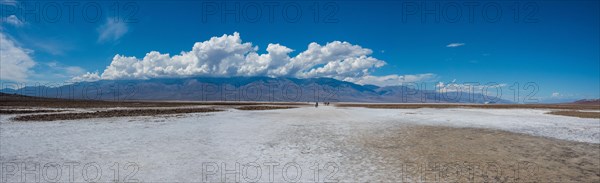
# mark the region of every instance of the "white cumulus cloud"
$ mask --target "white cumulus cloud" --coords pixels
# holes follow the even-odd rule
[[[395,74],[383,76],[375,76],[367,75],[359,78],[355,78],[346,80],[347,81],[356,83],[361,84],[371,84],[379,86],[392,86],[399,85],[407,83],[419,82],[428,81],[435,79],[437,75],[430,73],[426,73],[426,74],[404,75],[397,75]]]
[[[18,2],[15,0],[0,0],[0,5],[16,6]]]
[[[1,32],[0,33],[0,80],[21,82],[26,81],[29,75],[29,70],[37,64],[30,56],[31,51],[25,49],[18,46],[11,40]]]
[[[453,48],[463,46],[466,44],[464,43],[451,43],[447,45],[446,46],[446,47]]]
[[[12,25],[16,27],[19,27],[24,25],[24,22],[19,19],[16,15],[10,15],[10,16],[3,18],[3,20],[2,21]]]
[[[468,92],[477,93],[487,93],[485,94],[495,93],[498,88],[503,88],[507,86],[507,84],[503,83],[493,83],[495,82],[481,84],[483,83],[456,83],[456,80],[454,80],[450,83],[438,82],[436,86],[437,91],[442,93],[449,92],[465,92],[470,93]]]
[[[99,34],[98,41],[99,42],[113,41],[117,41],[119,39],[125,34],[127,33],[129,29],[126,23],[122,21],[121,20],[120,22],[118,18],[108,18],[105,24],[102,25],[97,29]]]
[[[190,51],[184,51],[176,55],[163,54],[157,51],[151,51],[142,58],[117,54],[113,58],[111,64],[101,73],[89,73],[74,79],[80,80],[86,78],[111,80],[126,79],[175,78],[200,76],[215,77],[252,76],[311,78],[326,77],[363,84],[390,85],[399,85],[405,82],[412,82],[423,79],[429,79],[435,75],[431,74],[398,76],[400,75],[378,76],[372,76],[371,72],[375,69],[384,66],[387,62],[371,57],[372,50],[346,42],[338,41],[328,42],[324,46],[314,42],[309,44],[306,50],[299,53],[295,56],[289,56],[295,50],[279,44],[269,44],[266,49],[267,53],[257,54],[258,47],[249,42],[243,42],[239,33],[235,32],[231,35],[225,34],[219,37],[213,37],[207,41],[195,43]]]
[[[85,74],[78,76],[73,77],[69,82],[90,82],[97,81],[101,79],[99,74],[97,70],[96,72],[86,72]]]

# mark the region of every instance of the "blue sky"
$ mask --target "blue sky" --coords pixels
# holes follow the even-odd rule
[[[332,77],[362,84],[392,85],[404,82],[429,82],[432,89],[438,82],[461,84],[472,82],[502,84],[504,98],[511,94],[508,86],[519,83],[522,93],[528,93],[522,88],[525,83],[534,82],[539,86],[538,99],[548,102],[587,98],[600,98],[600,5],[598,1],[532,1],[528,3],[515,1],[490,1],[473,3],[465,1],[340,1],[302,1],[298,2],[254,1],[223,2],[217,1],[86,1],[82,2],[60,1],[24,1],[0,0],[2,45],[2,82],[53,82],[74,81],[73,77],[89,79],[149,78],[175,75],[150,73],[126,74],[121,72],[135,72],[135,68],[127,68],[133,63],[141,62],[151,50],[170,55],[167,59],[156,55],[156,59],[166,59],[165,64],[152,66],[166,68],[182,51],[190,52],[197,41],[208,47],[213,44],[209,40],[214,37],[223,39],[214,42],[229,45],[241,38],[240,48],[231,52],[205,48],[218,53],[242,53],[246,62],[241,61],[236,75],[245,75],[239,69],[250,60],[246,53],[266,54],[269,43],[278,44],[267,58],[265,71],[256,71],[254,75],[308,77]],[[227,70],[189,72],[204,76],[231,76],[221,73]],[[299,63],[310,62],[314,65],[293,66],[277,70],[284,62],[295,60]],[[207,62],[219,65],[224,59],[237,59],[217,55]],[[313,42],[319,44],[322,53],[309,52],[308,46]],[[338,50],[337,55],[327,57],[324,50]],[[33,13],[26,14],[22,10],[33,7]],[[74,4],[73,15],[69,14],[69,7]],[[327,68],[328,61],[339,61]],[[115,65],[110,72],[106,72],[108,65]],[[135,61],[124,61],[130,57],[136,57]],[[83,77],[88,72],[95,76]],[[278,58],[275,53],[285,53]],[[300,72],[290,72],[294,67]],[[94,7],[100,7],[101,11],[95,11]],[[119,67],[117,63],[129,63]],[[341,44],[327,44],[336,41]],[[114,58],[118,54],[124,58]],[[304,57],[297,56],[304,52]]]

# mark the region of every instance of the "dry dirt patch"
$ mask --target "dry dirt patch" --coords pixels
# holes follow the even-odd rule
[[[45,113],[62,112],[67,110],[48,110],[44,109],[34,110],[23,110],[5,109],[0,109],[0,114],[24,114],[41,113]]]
[[[471,108],[494,109],[521,109],[519,108],[528,109],[560,109],[583,110],[600,110],[600,105],[578,104],[437,104],[433,103],[413,104],[382,104],[354,103],[343,103],[341,104],[336,104],[337,107],[362,107],[371,108],[394,109],[406,109],[429,108]]]
[[[374,132],[378,134],[365,135],[359,140],[367,151],[377,157],[382,157],[379,164],[383,170],[394,172],[398,175],[393,181],[408,180],[440,181],[463,182],[600,182],[600,144],[584,143],[545,138],[496,130],[490,130],[467,128],[458,128],[427,126],[403,126]]]
[[[170,114],[193,113],[218,112],[222,110],[210,108],[177,108],[175,109],[139,109],[117,110],[98,111],[94,112],[70,113],[41,114],[33,115],[18,116],[12,119],[18,121],[44,121],[67,120],[98,118],[121,117],[132,116],[145,116],[166,115]]]
[[[254,106],[244,106],[238,107],[235,109],[242,110],[270,110],[283,109],[287,109],[296,108],[298,107],[286,106],[267,106],[258,105]]]
[[[40,107],[49,108],[102,108],[125,107],[174,107],[197,106],[214,106],[212,105],[227,106],[254,105],[282,105],[286,106],[295,105],[306,105],[306,103],[294,102],[253,102],[231,101],[115,101],[89,100],[69,99],[49,98],[25,96],[21,95],[0,93],[0,107],[13,109],[18,108]]]
[[[591,112],[573,111],[552,111],[547,113],[549,114],[559,115],[576,117],[585,118],[593,118],[600,119],[600,112]]]

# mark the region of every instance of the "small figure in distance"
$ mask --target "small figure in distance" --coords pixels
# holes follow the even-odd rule
[[[318,108],[318,102],[315,103],[315,108]]]

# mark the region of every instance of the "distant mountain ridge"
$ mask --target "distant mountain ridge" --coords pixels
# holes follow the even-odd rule
[[[572,102],[575,104],[593,105],[600,105],[600,99],[581,99],[583,100],[579,100]]]
[[[92,82],[84,82],[57,87],[37,86],[28,86],[17,90],[3,89],[0,92],[42,97],[74,99],[109,100],[148,100],[191,101],[241,101],[308,102],[320,101],[341,102],[401,103],[484,103],[488,102],[497,103],[510,103],[509,101],[483,95],[479,93],[454,92],[440,93],[433,90],[419,90],[415,87],[405,86],[391,86],[381,87],[373,85],[362,85],[330,78],[310,78],[306,79],[290,78],[246,77],[216,78],[196,77],[189,78],[171,78],[140,80],[103,80]]]

